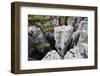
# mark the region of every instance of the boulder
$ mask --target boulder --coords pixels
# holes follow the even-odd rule
[[[54,50],[51,50],[53,51],[48,52],[44,58],[41,60],[57,60],[61,59],[61,58],[58,53]]]

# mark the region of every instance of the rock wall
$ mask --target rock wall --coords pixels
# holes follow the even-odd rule
[[[88,58],[88,22],[87,18],[83,18],[85,19],[80,20],[75,23],[75,27],[73,28],[77,27],[76,31],[72,32],[74,33],[69,32],[73,30],[74,29],[68,30],[70,31],[62,31],[62,33],[60,37],[58,36],[60,35],[59,31],[64,29],[60,28],[62,27],[58,27],[55,29],[53,29],[57,32],[55,33],[54,34],[56,42],[56,45],[55,45],[58,50],[59,51],[54,51],[57,52],[59,55],[61,60],[62,59],[77,59]],[[52,58],[54,54],[52,56],[52,51],[50,54],[49,52],[50,58],[49,56],[50,61],[51,59],[55,59],[56,58]],[[48,57],[48,53],[44,58],[45,61],[47,56]],[[65,32],[65,33],[67,36],[66,37],[62,34],[64,33]],[[66,27],[65,27],[67,30],[71,28],[69,27],[70,28]],[[69,48],[69,47],[71,48],[67,50],[65,49],[64,48]],[[67,44],[64,44],[65,41]],[[69,46],[67,45],[72,44]],[[59,59],[59,58],[57,55],[58,59]],[[71,40],[72,38],[72,42]],[[63,51],[63,55],[62,53]],[[46,59],[48,60],[48,58]],[[63,47],[63,50],[62,48]],[[60,48],[62,49],[59,49]]]

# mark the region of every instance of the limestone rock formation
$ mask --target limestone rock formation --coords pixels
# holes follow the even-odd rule
[[[47,55],[41,60],[57,60],[61,59],[61,58],[58,53],[54,50],[51,51],[47,53]]]
[[[78,18],[73,17],[69,17],[67,21],[69,23],[66,25],[59,26],[59,17],[58,17],[54,19],[53,20],[52,24],[56,26],[53,27],[53,29],[51,32],[50,29],[51,29],[50,26],[46,29],[44,30],[40,27],[33,25],[28,27],[28,52],[29,58],[27,59],[32,60],[50,60],[67,59],[79,59],[88,58],[88,20],[87,18],[77,17]],[[46,25],[44,25],[46,28],[47,23]],[[46,30],[49,28],[49,31]],[[46,22],[45,19],[44,22]]]

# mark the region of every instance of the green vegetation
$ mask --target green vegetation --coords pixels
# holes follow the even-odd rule
[[[43,44],[38,45],[37,49],[40,50],[42,51],[40,52],[45,52],[43,51],[47,49],[50,48],[50,44],[46,43],[41,43]]]
[[[39,16],[35,15],[29,15],[28,17],[29,25],[36,25],[34,26],[39,27],[44,31],[53,31],[52,18],[51,16],[41,16],[37,15]]]

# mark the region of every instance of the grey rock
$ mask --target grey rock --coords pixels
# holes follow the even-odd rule
[[[47,55],[41,60],[57,60],[61,59],[61,58],[58,53],[54,50],[51,51],[47,53]]]

